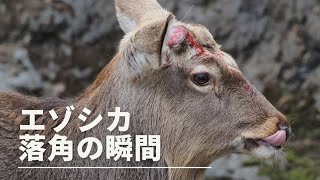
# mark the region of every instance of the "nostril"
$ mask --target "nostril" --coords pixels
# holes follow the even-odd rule
[[[291,135],[292,133],[291,128],[284,126],[280,126],[280,129],[285,131],[286,133],[286,140],[288,140],[288,139]]]
[[[284,130],[286,134],[286,139],[287,141],[289,137],[292,136],[292,132],[290,127],[288,119],[281,113],[280,112],[277,116],[278,120],[279,118],[279,122],[278,126],[280,130]]]

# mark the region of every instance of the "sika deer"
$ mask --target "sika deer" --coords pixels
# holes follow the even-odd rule
[[[217,158],[230,153],[244,153],[264,159],[275,159],[279,157],[280,148],[284,143],[290,132],[289,124],[286,118],[259,92],[246,79],[231,56],[222,51],[209,32],[204,26],[184,23],[177,20],[174,15],[164,9],[154,0],[116,0],[117,16],[121,27],[126,34],[121,42],[119,51],[110,63],[104,68],[95,81],[81,96],[70,102],[58,99],[40,99],[19,94],[0,92],[0,179],[137,179],[168,179],[172,180],[191,179],[203,179],[204,169],[59,169],[18,169],[17,166],[115,166],[119,167],[130,166],[206,167]],[[103,156],[96,160],[75,158],[70,162],[63,162],[62,158],[56,158],[52,161],[36,162],[21,162],[19,158],[21,156],[19,134],[24,133],[19,130],[19,124],[28,124],[28,118],[20,113],[24,109],[41,109],[47,112],[54,108],[60,118],[65,112],[65,107],[73,104],[77,110],[72,114],[79,114],[84,107],[91,108],[93,117],[99,113],[105,118],[97,127],[84,133],[79,132],[79,128],[83,123],[74,115],[60,135],[65,135],[76,144],[85,137],[95,137],[102,140],[108,133],[107,128],[111,121],[107,115],[107,111],[112,111],[118,106],[124,111],[131,112],[131,122],[129,131],[131,135],[142,134],[161,134],[161,160],[157,162],[148,161],[132,162],[107,160]],[[54,134],[53,128],[62,121],[50,121],[50,117],[48,113],[37,118],[36,123],[46,125],[46,130],[40,133],[46,134],[45,148],[46,146],[45,158],[51,150],[48,141]],[[40,131],[28,132],[34,134]]]

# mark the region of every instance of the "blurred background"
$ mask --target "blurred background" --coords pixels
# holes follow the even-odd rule
[[[285,148],[288,162],[285,168],[281,169],[275,165],[268,166],[257,160],[241,155],[231,155],[219,160],[214,164],[214,168],[207,173],[207,179],[261,179],[320,180],[320,6],[320,0],[166,0],[159,0],[162,5],[173,12],[180,19],[187,22],[199,23],[208,27],[215,38],[222,46],[223,50],[233,55],[243,72],[254,85],[281,111],[289,117],[295,134]],[[0,89],[17,91],[30,95],[37,96],[71,98],[81,93],[95,78],[97,74],[112,58],[123,34],[116,20],[113,0],[0,0]]]

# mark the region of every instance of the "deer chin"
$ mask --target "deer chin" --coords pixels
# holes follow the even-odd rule
[[[281,145],[280,147],[278,146],[270,145],[270,144],[260,140],[247,139],[245,143],[245,147],[249,145],[247,144],[254,144],[255,147],[252,148],[248,150],[244,153],[262,160],[267,164],[271,165],[276,164],[279,166],[277,167],[284,167],[286,161],[285,154],[282,150]]]
[[[285,156],[282,150],[282,146],[284,145],[286,138],[286,132],[282,130],[278,130],[277,132],[265,138],[252,139],[252,138],[245,139],[244,143],[244,147],[245,153],[263,160],[268,160],[280,162],[284,162],[285,160]]]

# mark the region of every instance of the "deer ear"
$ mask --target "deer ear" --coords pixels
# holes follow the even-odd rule
[[[138,29],[127,34],[121,42],[119,51],[122,55],[131,72],[133,72],[134,76],[144,74],[142,73],[151,69],[160,69],[168,66],[171,64],[170,55],[170,48],[168,43],[171,43],[173,37],[172,36],[176,37],[174,29],[175,29],[174,25],[177,21],[173,15],[170,15],[165,18],[160,20],[151,21]]]
[[[160,19],[168,16],[170,13],[165,10],[160,6],[156,0],[115,0],[115,6],[116,10],[117,18],[119,22],[120,26],[125,33],[131,32],[132,31],[142,24],[146,23],[146,22],[155,20],[156,19]]]

